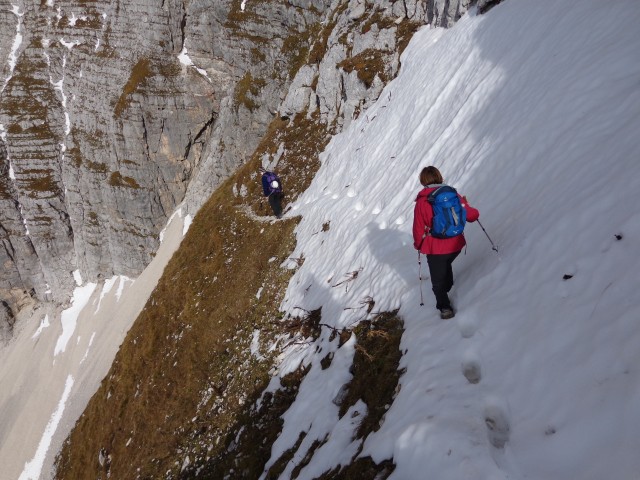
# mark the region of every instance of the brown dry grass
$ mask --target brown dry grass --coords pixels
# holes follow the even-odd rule
[[[310,369],[301,368],[281,379],[281,388],[272,393],[266,393],[263,397],[259,408],[254,407],[256,396],[248,408],[238,416],[238,422],[230,431],[219,454],[210,458],[205,464],[185,472],[181,476],[181,480],[189,480],[197,478],[218,479],[228,478],[241,479],[258,479],[263,472],[264,467],[271,455],[271,448],[281,431],[284,421],[282,417],[295,400],[300,383]],[[266,478],[270,480],[275,480],[286,466],[288,456],[286,452],[281,458],[268,472]],[[299,440],[300,443],[304,437],[301,433]],[[296,451],[291,451],[289,455],[293,456]]]
[[[121,187],[137,189],[141,188],[135,179],[131,177],[123,176],[120,172],[116,171],[117,172],[112,172],[109,178],[109,185],[116,187]]]
[[[317,157],[328,141],[327,129],[302,115],[290,123],[276,118],[251,160],[218,189],[197,215],[180,248],[168,264],[156,289],[122,345],[111,369],[68,439],[59,457],[57,478],[78,479],[124,478],[176,478],[180,469],[175,463],[188,452],[193,465],[210,465],[207,460],[223,454],[229,443],[229,435],[252,416],[240,402],[252,403],[268,382],[270,361],[258,362],[248,350],[254,328],[260,329],[266,338],[285,331],[287,322],[281,322],[278,308],[292,271],[279,267],[293,250],[295,219],[258,223],[238,207],[247,201],[257,213],[271,214],[262,198],[258,167],[262,154],[275,152],[282,141],[288,143],[287,151],[278,168],[290,200],[308,187],[319,164]],[[245,184],[249,193],[247,200],[233,195],[233,187]],[[281,424],[274,420],[266,438],[275,440]],[[100,450],[111,458],[108,468],[97,463]],[[287,404],[278,396],[277,406]],[[263,292],[258,300],[256,293],[261,287]]]
[[[400,341],[404,330],[402,320],[393,312],[378,315],[373,321],[362,321],[354,330],[357,340],[357,345],[352,368],[353,378],[349,386],[348,393],[340,407],[340,416],[344,415],[351,406],[361,399],[367,404],[368,411],[367,415],[360,424],[357,434],[357,438],[363,438],[379,429],[381,420],[388,406],[392,403],[401,373],[399,369],[399,364],[401,356]]]
[[[254,78],[248,71],[236,84],[234,92],[234,103],[238,108],[241,104],[251,112],[257,109],[259,106],[255,99],[266,84],[266,80],[259,78]]]
[[[285,119],[277,118],[273,120],[246,168],[239,172],[235,179],[235,184],[238,189],[243,185],[247,187],[248,195],[248,203],[258,215],[271,214],[269,205],[262,196],[262,189],[258,172],[262,155],[266,153],[275,156],[281,143],[286,145],[286,152],[280,160],[276,169],[283,182],[285,197],[285,205],[294,201],[309,186],[314,175],[320,165],[318,157],[319,152],[323,151],[329,141],[332,130],[320,122],[317,113],[308,118],[306,113],[300,113],[293,119]]]
[[[20,186],[24,191],[28,192],[28,196],[32,198],[53,198],[61,195],[62,190],[53,170],[46,170],[44,173],[32,174],[33,175],[20,181]]]
[[[367,49],[357,55],[348,58],[339,63],[338,66],[348,73],[356,71],[359,79],[364,83],[367,88],[371,86],[376,76],[377,76],[385,83],[390,79],[386,71],[385,57],[387,54],[379,50]]]
[[[150,66],[150,60],[146,58],[142,58],[133,66],[128,80],[123,88],[123,90],[114,108],[114,113],[116,117],[120,117],[125,109],[128,107],[130,100],[130,95],[134,93],[140,86],[144,84],[150,75],[152,74]]]
[[[102,449],[112,457],[109,472],[112,478],[159,478],[172,469],[179,450],[196,452],[195,458],[215,455],[218,442],[235,423],[242,408],[239,401],[265,386],[269,362],[257,362],[247,350],[254,328],[276,328],[277,308],[290,273],[278,267],[293,247],[294,220],[266,224],[255,222],[231,205],[231,181],[227,181],[199,212],[181,247],[171,260],[152,296],[124,342],[109,373],[73,431],[60,456],[58,478],[106,478],[107,471],[98,464],[98,452]],[[262,286],[265,290],[258,301],[255,294]],[[207,391],[213,392],[206,402]]]

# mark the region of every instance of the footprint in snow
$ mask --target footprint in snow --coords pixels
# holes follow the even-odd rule
[[[479,356],[474,349],[469,349],[464,353],[461,366],[462,373],[469,383],[474,384],[478,384],[480,381],[482,376],[481,369],[481,361]]]
[[[478,329],[476,316],[472,314],[467,314],[465,315],[457,315],[457,322],[462,338],[468,339],[473,337]]]
[[[480,381],[482,376],[481,373],[481,367],[480,363],[476,360],[471,359],[467,359],[462,362],[462,373],[469,383],[474,384],[478,384]]]
[[[488,438],[492,446],[499,449],[503,449],[509,439],[510,433],[510,423],[504,410],[501,406],[494,404],[488,404],[485,408],[484,416],[485,424],[487,428]]]

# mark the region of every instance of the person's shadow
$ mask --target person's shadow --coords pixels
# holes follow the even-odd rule
[[[392,275],[404,284],[403,290],[416,287],[416,291],[419,286],[418,257],[418,253],[413,246],[413,240],[411,234],[392,227],[383,229],[374,221],[366,225],[367,231],[368,245],[371,252],[380,264],[390,266]],[[426,268],[426,259],[423,254],[422,259],[422,280],[429,278],[428,268]]]

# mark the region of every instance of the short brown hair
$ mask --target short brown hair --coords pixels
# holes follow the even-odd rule
[[[433,184],[443,184],[443,178],[441,173],[436,167],[432,166],[427,167],[423,168],[420,174],[420,182],[423,186],[427,186]]]

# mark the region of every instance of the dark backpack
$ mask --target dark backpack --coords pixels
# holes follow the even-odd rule
[[[454,237],[462,234],[466,223],[466,211],[462,206],[457,191],[452,187],[446,185],[442,185],[428,195],[427,199],[433,209],[433,215],[432,226],[429,233],[432,237],[445,239]]]

